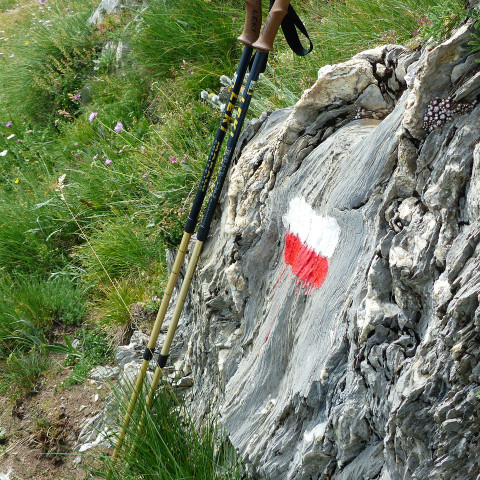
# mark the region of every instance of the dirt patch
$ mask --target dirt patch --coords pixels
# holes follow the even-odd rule
[[[106,396],[110,393],[111,387],[107,382],[102,383],[87,379],[85,384],[72,386],[67,389],[62,388],[62,383],[70,374],[71,370],[60,367],[55,371],[50,373],[42,379],[38,393],[27,398],[13,407],[6,399],[0,398],[0,428],[7,429],[6,439],[0,446],[0,474],[12,470],[11,479],[76,480],[89,478],[84,468],[85,458],[79,463],[79,454],[72,449],[86,420],[97,414],[103,407]]]

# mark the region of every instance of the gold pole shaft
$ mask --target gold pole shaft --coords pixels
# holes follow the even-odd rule
[[[150,409],[152,407],[154,396],[154,394],[163,375],[163,368],[157,367],[155,371],[149,391],[146,397],[146,408]],[[140,434],[143,430],[145,423],[145,415],[144,411],[142,411],[138,425],[137,429],[137,433]],[[135,446],[133,445],[129,455],[132,455],[135,450]]]
[[[173,338],[175,334],[176,330],[190,286],[204,243],[204,242],[197,240],[187,267],[185,275],[179,294],[169,327],[162,347],[161,354],[165,356],[168,356]]]
[[[163,297],[147,346],[148,349],[152,350],[154,349],[163,323],[178,276],[186,254],[191,235],[190,233],[184,232],[176,257]],[[142,389],[148,366],[150,360],[143,360],[127,409],[112,457],[113,461],[118,458],[131,418],[134,409],[139,395]]]
[[[192,255],[187,267],[185,277],[182,284],[166,337],[162,346],[161,355],[168,356],[173,338],[174,337],[183,308],[193,277],[204,243],[205,242],[197,241],[194,248]],[[163,369],[157,365],[146,399],[146,408],[150,409],[152,406],[155,392],[163,375]],[[138,425],[137,432],[140,433],[143,429],[145,422],[145,414],[142,412]],[[131,454],[135,451],[133,447],[129,454]]]
[[[169,327],[162,347],[161,354],[163,356],[168,356],[173,338],[175,334],[177,327],[183,308],[193,277],[204,243],[204,242],[197,240],[187,267],[186,273],[179,294]],[[160,380],[163,374],[163,369],[159,366],[157,366],[146,400],[149,409],[152,405],[154,394],[158,386]]]

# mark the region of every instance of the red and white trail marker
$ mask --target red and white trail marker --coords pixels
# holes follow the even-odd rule
[[[273,292],[273,298],[277,297],[277,287],[280,286],[279,297],[274,303],[274,307],[269,314],[271,318],[264,340],[259,349],[257,356],[259,356],[270,335],[281,305],[286,296],[291,284],[290,279],[296,277],[296,293],[303,287],[305,295],[311,295],[315,289],[320,288],[324,282],[329,270],[329,260],[332,256],[337,246],[341,231],[335,218],[317,214],[307,202],[301,197],[296,197],[290,201],[288,212],[283,218],[286,229],[285,237],[284,264],[278,277]],[[283,281],[287,275],[287,282]]]
[[[332,256],[338,243],[341,230],[336,220],[333,217],[318,215],[302,197],[296,197],[290,201],[288,212],[283,218],[286,228],[284,259],[285,264],[290,266],[292,272],[297,278],[297,283],[309,293],[321,287],[327,275],[329,267],[329,260]]]

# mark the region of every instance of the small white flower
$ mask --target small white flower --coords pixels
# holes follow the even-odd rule
[[[0,156],[5,157],[8,152],[8,150],[3,150],[5,151],[0,152]]]
[[[15,137],[15,134],[12,134],[8,136],[7,139],[8,140],[13,139],[11,138]]]

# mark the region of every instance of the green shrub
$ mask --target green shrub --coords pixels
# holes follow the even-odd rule
[[[465,8],[465,2],[462,0],[441,0],[436,2],[428,8],[425,18],[428,20],[422,30],[422,37],[428,40],[430,37],[434,40],[443,40],[450,34],[453,29],[458,27],[461,21],[465,19],[468,11]]]

